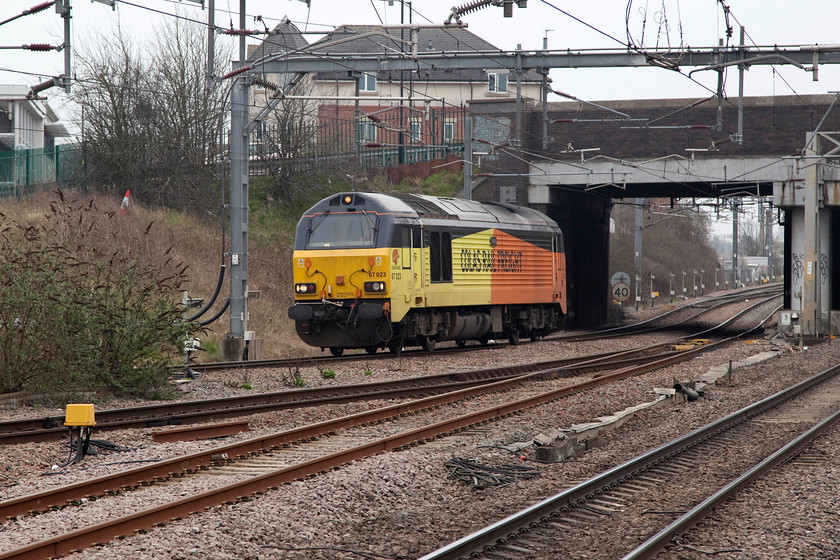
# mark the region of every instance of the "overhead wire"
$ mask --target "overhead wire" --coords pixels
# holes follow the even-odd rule
[[[674,68],[679,74],[694,82],[713,94],[713,97],[700,101],[702,102],[713,98],[720,97],[722,101],[736,108],[736,105],[726,98],[724,89],[720,92],[715,91],[687,75]],[[555,6],[546,0],[542,0],[543,3],[556,9],[571,18],[582,23],[609,38],[620,43],[615,37],[585,22],[563,10]],[[718,0],[723,9],[726,23],[726,28],[727,44],[724,52],[728,52],[729,38],[731,38],[733,31],[728,19],[731,11],[722,0]],[[629,0],[626,13],[628,43],[628,47],[638,51],[643,52],[642,45],[635,45],[629,30],[629,17],[632,0]],[[683,110],[690,108],[700,103],[698,102],[680,110]],[[668,115],[655,119],[660,120]],[[737,18],[733,15],[733,19],[737,22]]]
[[[716,91],[708,87],[692,77],[680,71],[679,66],[674,64],[670,59],[664,58],[656,53],[652,53],[631,43],[624,43],[612,35],[577,17],[545,0],[541,0],[541,2],[554,9],[592,29],[619,44],[623,46],[631,49],[647,57],[649,63],[659,62],[651,65],[674,71],[699,86],[713,94],[718,95]],[[724,101],[734,106],[731,102],[724,97]]]
[[[495,58],[492,54],[478,49],[470,44],[463,42],[448,29],[442,29],[443,33],[450,36],[456,43],[456,45],[463,45],[470,50],[495,63],[500,64],[499,60]],[[471,81],[465,75],[463,69],[458,69],[453,71],[453,75],[458,75],[466,78],[462,81]],[[411,10],[430,23],[432,20],[418,11],[411,4]],[[499,124],[504,124],[501,119],[494,118],[485,116],[489,122],[495,122]],[[534,139],[539,139],[542,137],[528,131],[522,133]],[[431,81],[427,77],[427,84]],[[462,82],[459,87],[463,87]]]
[[[374,0],[370,0],[371,6],[373,9],[378,19],[379,19],[380,25],[384,25],[384,23],[381,16],[380,16],[379,12],[374,3]]]
[[[207,26],[208,24],[202,21],[188,18],[160,10],[150,8],[136,4],[127,0],[118,0],[118,1],[131,6],[149,10],[162,15],[166,16],[179,17],[186,20],[200,25]],[[491,54],[481,51],[465,43],[464,46],[485,57],[498,63]],[[544,2],[572,18],[596,30],[596,28],[563,10],[560,10],[548,2]],[[426,20],[431,21],[429,18],[424,15],[412,5],[409,6],[413,14],[416,14]],[[428,91],[430,80],[426,79],[426,87]],[[533,137],[537,139],[537,135],[533,133],[526,133]],[[617,40],[609,34],[602,33],[614,40]],[[446,103],[451,106],[457,106],[453,103]],[[318,53],[312,52],[309,53],[318,56]],[[456,71],[459,75],[464,71]],[[344,65],[346,68],[351,69],[348,65]],[[246,35],[253,36],[250,33]],[[231,28],[232,26],[232,19],[231,21]],[[446,33],[452,34],[446,31]],[[299,50],[305,50],[304,48]]]
[[[464,44],[469,48],[475,52],[492,59],[491,55],[485,52],[480,51],[470,45]],[[321,55],[305,47],[298,50],[302,51],[306,51],[310,54],[317,57],[320,56],[326,59],[326,55]],[[416,14],[426,20],[432,21],[413,7],[411,4],[410,7],[412,14]],[[452,36],[456,43],[461,44],[460,40],[447,30],[443,31],[451,36]],[[441,103],[446,106],[455,107],[459,106],[449,102],[445,102],[445,100]],[[427,76],[426,83],[426,88],[427,92],[431,80]],[[409,88],[409,91],[420,91],[415,88]],[[348,65],[343,65],[348,69],[353,69]],[[461,74],[463,72],[458,70],[457,74]],[[494,121],[498,119],[489,119],[487,120]],[[386,34],[391,35],[387,31],[386,29]],[[538,136],[531,134],[535,138]],[[393,80],[388,80],[392,83],[393,83]],[[396,36],[392,39],[396,40]],[[501,120],[497,121],[501,124]],[[312,44],[317,46],[317,43]]]
[[[618,39],[609,34],[565,11],[545,0],[541,0],[547,5],[559,11],[565,15],[598,32],[614,41],[621,43]],[[176,17],[195,23],[206,26],[209,25],[205,22],[166,12],[139,5],[125,0],[118,0],[121,2],[130,6],[146,9],[165,16]],[[409,4],[411,12],[428,21],[432,21],[424,15],[411,4]],[[495,58],[492,55],[481,51],[469,45],[465,45],[470,49],[492,60]],[[689,77],[693,81],[694,81],[706,89],[713,93],[717,93],[710,89]],[[442,105],[448,105],[454,107],[457,105],[449,102],[442,101]],[[525,133],[534,138],[539,137],[536,134],[528,132]],[[430,80],[427,76],[426,83],[426,90],[428,91]],[[462,70],[457,72],[462,74]],[[490,118],[491,123],[494,119]],[[737,20],[733,14],[733,18]],[[679,73],[684,76],[686,74]],[[41,75],[39,74],[31,74],[34,75]],[[681,26],[681,20],[680,22],[680,28]],[[628,6],[633,3],[631,2]]]
[[[797,98],[801,101],[803,105],[806,105],[807,103],[799,94],[776,69],[776,65],[770,64],[771,68],[773,69],[774,75],[778,75],[783,82],[784,82]],[[732,17],[735,21],[744,31],[745,36],[750,40],[754,47],[759,48],[756,42],[750,34],[745,28],[743,24],[739,21],[735,14],[732,13],[730,8],[729,12]]]

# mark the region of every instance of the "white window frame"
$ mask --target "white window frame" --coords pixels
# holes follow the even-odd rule
[[[488,72],[488,92],[495,94],[508,94],[508,73],[494,72]]]
[[[362,92],[369,93],[376,92],[377,83],[375,74],[367,73],[362,73],[359,79],[359,91]]]
[[[419,142],[421,141],[422,129],[422,121],[418,120],[412,120],[410,123],[410,130],[409,134],[412,140]]]
[[[443,138],[444,142],[453,142],[455,137],[455,121],[445,121],[443,127]]]
[[[375,142],[377,135],[377,128],[374,122],[370,122],[358,121],[358,136],[360,142]]]

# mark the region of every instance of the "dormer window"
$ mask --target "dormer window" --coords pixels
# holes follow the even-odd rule
[[[507,73],[488,73],[488,92],[493,93],[507,93],[508,79]]]

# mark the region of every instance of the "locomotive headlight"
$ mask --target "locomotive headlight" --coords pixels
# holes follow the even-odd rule
[[[385,282],[375,282],[364,282],[364,291],[371,293],[378,293],[386,291],[386,286]]]
[[[316,290],[316,285],[313,283],[299,283],[295,285],[295,293],[300,294],[314,294]]]

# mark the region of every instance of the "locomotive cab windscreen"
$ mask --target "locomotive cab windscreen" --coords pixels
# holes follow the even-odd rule
[[[357,212],[327,212],[313,217],[308,226],[305,249],[348,248],[375,248],[379,217],[373,213],[362,210]]]

